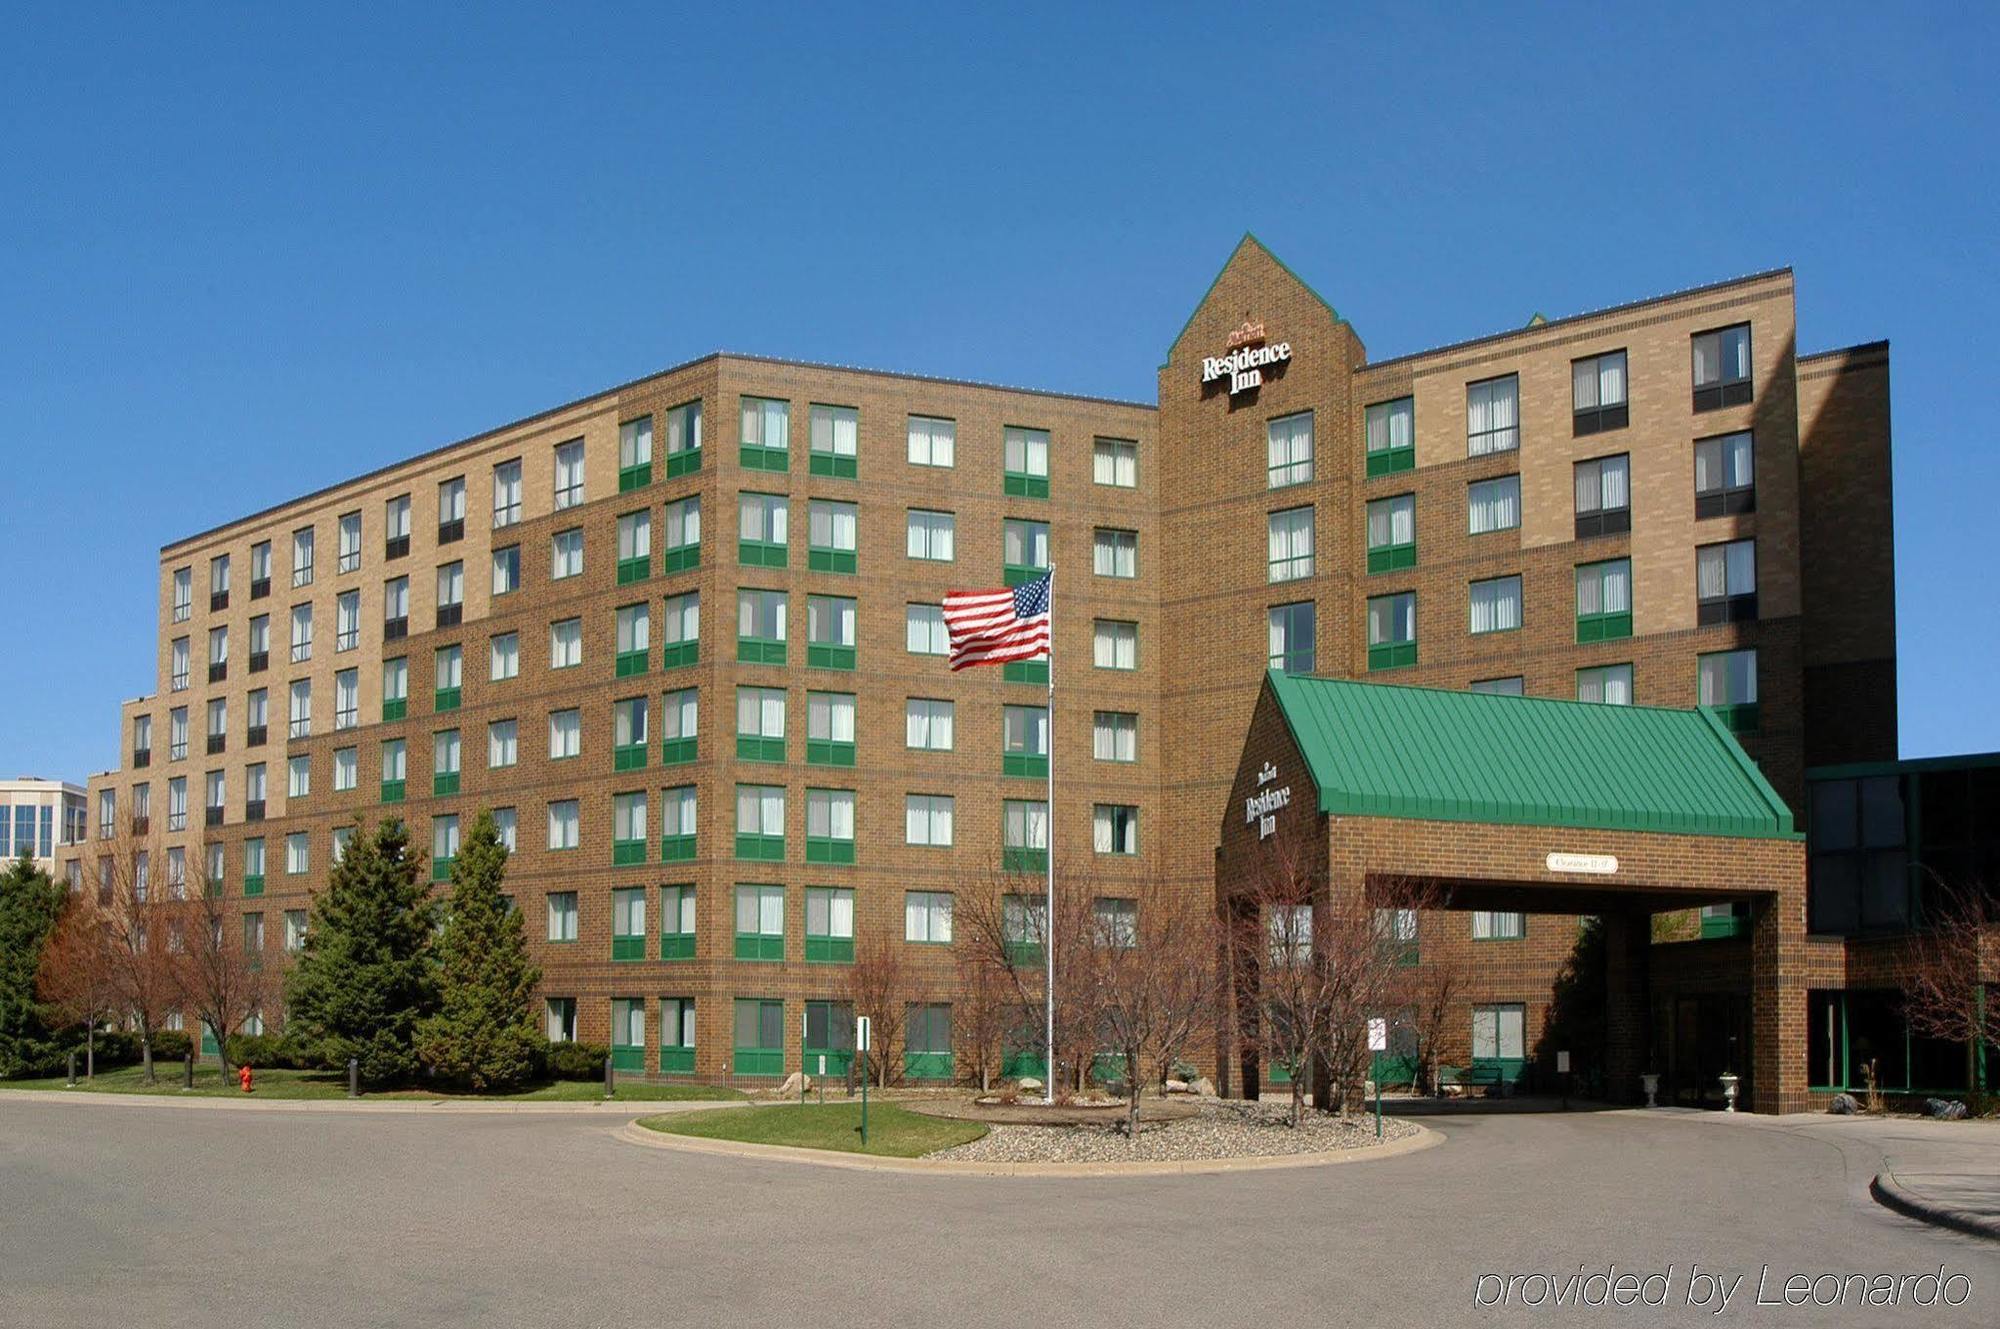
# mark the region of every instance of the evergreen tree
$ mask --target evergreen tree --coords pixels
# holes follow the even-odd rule
[[[0,1078],[17,1077],[46,1069],[57,1055],[57,1046],[47,1027],[36,994],[37,976],[43,950],[60,914],[64,900],[64,889],[38,868],[26,851],[0,875]]]
[[[373,1085],[408,1081],[419,1068],[413,1040],[418,1022],[436,1008],[436,984],[433,936],[436,909],[403,823],[394,818],[350,839],[325,888],[314,896],[304,946],[286,981],[287,1029],[314,1058],[343,1069],[349,1057],[359,1058],[360,1077]]]
[[[509,906],[501,891],[508,854],[489,813],[481,812],[451,865],[452,890],[439,943],[441,1002],[438,1011],[418,1025],[416,1047],[423,1063],[445,1078],[475,1090],[505,1089],[519,1084],[537,1073],[546,1043],[532,1016],[531,998],[541,972],[529,963],[521,916]]]

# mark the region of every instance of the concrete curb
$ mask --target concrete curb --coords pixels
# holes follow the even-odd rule
[[[658,1132],[630,1122],[612,1132],[621,1140],[646,1147],[723,1156],[781,1161],[855,1170],[943,1176],[1071,1178],[1105,1178],[1200,1175],[1310,1167],[1374,1161],[1424,1150],[1443,1142],[1441,1133],[1413,1122],[1417,1134],[1377,1146],[1348,1150],[1221,1159],[1116,1163],[1034,1163],[970,1162],[922,1158],[898,1159],[804,1148],[717,1140]]]
[[[2000,1220],[1936,1203],[1900,1185],[1891,1172],[1885,1170],[1874,1177],[1870,1184],[1870,1193],[1879,1204],[1903,1215],[1926,1223],[1994,1241],[2000,1241]]]
[[[139,1094],[0,1089],[0,1103],[37,1102],[66,1106],[83,1105],[173,1109],[313,1113],[612,1115],[634,1117],[744,1105],[736,1100],[702,1100],[545,1102],[523,1101],[486,1102],[455,1099],[343,1099],[315,1100],[257,1099],[252,1095],[236,1098],[203,1095]]]

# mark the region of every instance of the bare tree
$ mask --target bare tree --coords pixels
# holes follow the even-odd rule
[[[855,1015],[868,1017],[871,1025],[870,1049],[865,1055],[877,1087],[886,1087],[901,1079],[903,1064],[896,1051],[901,1047],[911,990],[899,945],[885,935],[874,934],[857,942],[854,962],[845,971],[842,994],[851,1005]]]
[[[86,1035],[86,1078],[94,1078],[95,1033],[118,1013],[118,989],[113,979],[114,952],[109,934],[110,924],[91,893],[72,891],[44,950],[36,977],[39,996],[69,1024],[81,1026]]]
[[[1085,875],[1057,865],[1056,918],[1050,927],[1045,879],[1039,875],[999,872],[977,881],[955,898],[954,929],[968,963],[984,964],[1001,977],[1012,1009],[1005,1026],[1030,1033],[1025,1043],[1048,1052],[1045,1010],[1049,939],[1053,937],[1056,990],[1055,1047],[1047,1063],[1048,1084],[1079,1092],[1095,1053],[1103,1049],[1102,995],[1096,953],[1088,943],[1093,927],[1092,881]]]
[[[953,951],[957,975],[957,987],[952,1015],[952,1031],[958,1072],[977,1081],[981,1094],[988,1093],[1003,1064],[1005,1035],[1016,1008],[1011,979],[990,957],[971,946],[955,943]]]
[[[110,978],[119,1014],[136,1026],[140,1037],[145,1081],[154,1084],[153,1039],[169,1015],[179,1009],[178,950],[184,939],[184,921],[175,915],[176,894],[185,894],[185,884],[165,881],[168,858],[158,843],[134,828],[107,844],[99,860],[110,889],[99,893],[111,959]]]
[[[171,955],[178,998],[214,1033],[219,1061],[225,1075],[232,1069],[227,1040],[252,1014],[259,1014],[277,989],[263,965],[261,929],[253,949],[239,919],[224,906],[222,883],[207,876],[205,847],[196,844],[198,866],[191,868],[184,899],[170,901],[167,906],[182,944]]]
[[[1978,1083],[1973,1071],[1982,1047],[2000,1042],[2000,1000],[1987,976],[2000,968],[2000,903],[1981,883],[1956,884],[1931,874],[1924,925],[1913,937],[1911,965],[1902,1002],[1912,1033],[1962,1045],[1967,1057],[1968,1085]]]
[[[1218,960],[1220,926],[1211,901],[1166,887],[1153,878],[1134,884],[1102,882],[1103,894],[1094,897],[1092,926],[1072,944],[1087,954],[1096,985],[1101,1047],[1117,1055],[1124,1064],[1128,1137],[1137,1139],[1142,1091],[1148,1084],[1161,1085],[1199,1034],[1213,1027],[1219,1004],[1222,977]]]
[[[1405,937],[1402,929],[1441,908],[1444,892],[1434,884],[1403,878],[1380,884],[1378,922],[1386,918],[1385,941],[1392,949],[1396,967],[1389,985],[1402,1027],[1408,1032],[1413,1055],[1413,1089],[1435,1094],[1437,1074],[1447,1030],[1459,1014],[1470,980],[1470,961],[1464,949],[1445,945],[1421,952],[1414,925]]]

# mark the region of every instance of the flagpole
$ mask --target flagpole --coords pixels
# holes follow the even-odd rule
[[[1045,823],[1047,890],[1044,936],[1046,974],[1045,987],[1045,1104],[1053,1106],[1055,1058],[1054,1039],[1055,982],[1054,925],[1056,916],[1054,834],[1054,764],[1055,734],[1054,713],[1055,673],[1053,665],[1053,569],[1049,574],[1049,617],[1047,725],[1047,805]]]

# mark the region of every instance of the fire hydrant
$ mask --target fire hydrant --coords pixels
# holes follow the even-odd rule
[[[239,1067],[239,1080],[242,1092],[251,1094],[253,1077],[252,1070],[248,1063]]]

